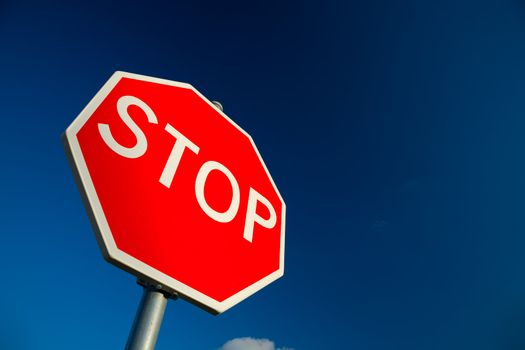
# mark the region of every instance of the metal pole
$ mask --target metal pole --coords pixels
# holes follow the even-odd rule
[[[153,285],[139,279],[137,282],[144,287],[144,292],[126,345],[125,350],[154,350],[165,310],[167,305],[167,294],[162,289],[162,285]],[[211,101],[219,110],[223,111],[223,107],[221,103],[217,101]],[[176,298],[171,292],[169,297]]]
[[[212,101],[212,105],[213,103],[219,110],[224,111],[222,104],[218,101]]]
[[[167,298],[163,292],[149,285],[144,285],[144,293],[137,312],[132,329],[129,336],[125,350],[153,350],[155,346],[166,307],[167,303]]]

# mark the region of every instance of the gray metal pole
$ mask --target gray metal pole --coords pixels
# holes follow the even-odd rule
[[[222,104],[218,101],[212,101],[212,105],[213,104],[219,109],[222,111],[224,111]]]
[[[144,293],[140,304],[126,345],[125,350],[154,350],[165,310],[167,305],[167,296],[162,290],[162,286],[158,285],[156,286],[138,279],[138,283],[144,286]],[[221,103],[217,101],[211,101],[217,108],[223,111],[223,107]],[[172,298],[176,298],[176,295],[169,294]]]
[[[163,292],[151,286],[147,285],[144,288],[144,293],[135,318],[133,326],[126,345],[126,350],[153,350],[155,346],[166,307],[167,303],[167,298]]]

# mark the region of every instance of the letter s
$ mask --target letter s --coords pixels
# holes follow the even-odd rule
[[[123,146],[116,141],[111,133],[109,125],[99,123],[98,126],[99,132],[105,142],[113,151],[122,156],[128,158],[139,158],[147,151],[147,140],[145,135],[136,123],[132,119],[128,113],[128,107],[134,105],[142,109],[146,115],[149,122],[154,124],[158,124],[157,118],[151,108],[141,100],[132,96],[122,96],[117,103],[117,110],[119,115],[122,120],[135,136],[137,141],[134,147],[127,147]]]

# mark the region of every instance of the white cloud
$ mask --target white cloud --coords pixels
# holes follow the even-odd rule
[[[237,338],[229,341],[224,344],[219,350],[294,350],[290,348],[276,348],[274,342],[270,340],[266,339],[257,339],[249,337],[245,337],[241,338]]]

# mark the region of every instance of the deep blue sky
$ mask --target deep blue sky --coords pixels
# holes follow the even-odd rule
[[[157,349],[217,349],[229,339],[246,336],[271,339],[278,345],[300,350],[329,349],[375,350],[472,349],[525,349],[525,3],[521,1],[384,1],[357,2],[301,1],[229,2],[92,2],[0,2],[0,198],[2,287],[0,293],[0,349],[119,349],[125,343],[141,293],[133,277],[103,261],[59,139],[63,131],[116,69],[191,83],[211,99],[221,100],[228,115],[252,134],[287,204],[287,248],[285,277],[217,318],[183,301],[169,302]]]

